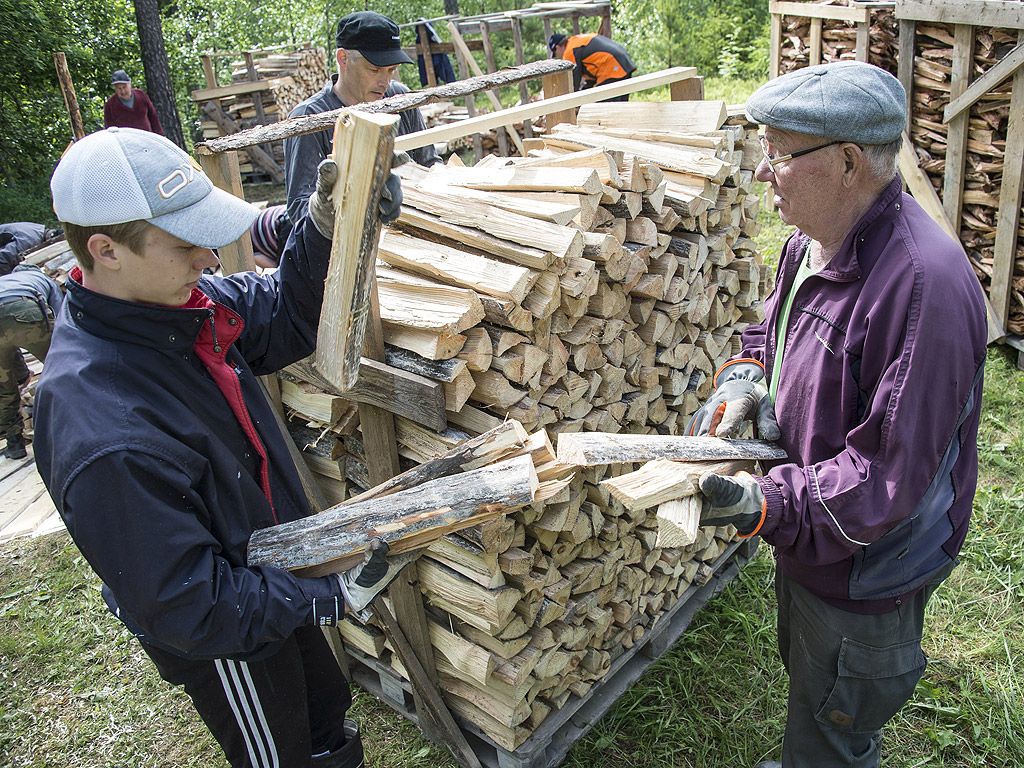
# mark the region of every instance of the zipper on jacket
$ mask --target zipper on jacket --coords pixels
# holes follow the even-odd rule
[[[221,348],[217,340],[214,316],[214,311],[211,307],[208,311],[209,313],[209,321],[211,329],[213,348],[214,352],[219,354],[221,352]]]

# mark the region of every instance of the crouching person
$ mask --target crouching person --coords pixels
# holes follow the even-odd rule
[[[246,273],[221,278],[204,276],[203,269],[218,265],[212,249],[234,242],[253,223],[257,209],[214,187],[189,156],[163,137],[136,129],[110,128],[78,140],[63,157],[51,180],[54,205],[79,263],[67,280],[67,297],[55,325],[45,369],[36,393],[36,458],[40,473],[73,539],[102,581],[106,604],[139,641],[165,680],[183,686],[233,766],[312,766],[346,768],[362,765],[362,748],[355,724],[345,720],[351,694],[320,629],[338,623],[345,610],[361,610],[397,574],[378,549],[375,565],[338,576],[300,578],[282,569],[246,566],[247,545],[252,531],[312,514],[285,443],[257,379],[313,352],[329,259],[335,209],[329,197],[338,168],[330,160],[321,165],[317,189],[289,239],[279,270],[272,277]]]

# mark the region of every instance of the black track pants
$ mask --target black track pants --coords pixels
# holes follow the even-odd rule
[[[345,714],[351,702],[349,687],[319,627],[312,626],[298,629],[272,657],[259,661],[241,662],[232,660],[196,661],[185,659],[148,645],[142,644],[164,679],[175,685],[183,685],[198,712],[224,751],[233,768],[308,768],[314,755],[339,749],[345,742],[344,724]]]

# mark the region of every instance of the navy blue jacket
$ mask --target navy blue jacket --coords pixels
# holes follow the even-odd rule
[[[301,578],[281,569],[246,566],[246,546],[253,530],[310,515],[310,509],[281,432],[255,377],[278,369],[313,352],[331,246],[304,217],[295,228],[279,269],[272,277],[243,273],[224,278],[204,278],[184,309],[129,303],[86,290],[73,273],[67,282],[68,296],[57,322],[35,401],[35,454],[39,471],[76,544],[102,580],[108,607],[140,640],[190,659],[254,659],[269,655],[300,626],[318,622],[313,612],[339,615],[343,600],[335,577]],[[218,386],[201,357],[227,364],[213,367],[229,380]],[[241,423],[251,417],[251,438]],[[273,507],[263,491],[269,481]]]

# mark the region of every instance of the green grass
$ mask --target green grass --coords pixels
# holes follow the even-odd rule
[[[164,684],[129,635],[104,608],[96,578],[66,536],[12,542],[0,548],[0,766],[225,766],[218,749],[182,693]],[[1019,417],[1024,377],[1003,348],[990,351],[980,438],[982,470],[970,534],[959,566],[929,604],[924,648],[931,661],[914,698],[885,730],[883,748],[888,768],[1024,766],[1024,702],[1015,666],[1024,656],[1022,591],[1024,552],[1024,474],[1024,428]],[[761,554],[742,571],[740,577],[696,616],[689,629],[571,750],[564,764],[573,768],[612,765],[634,768],[742,768],[779,755],[785,710],[786,678],[776,654],[772,560],[762,545]],[[422,741],[414,727],[367,694],[357,691],[353,713],[363,725],[370,767],[448,768],[456,765],[446,751]]]

